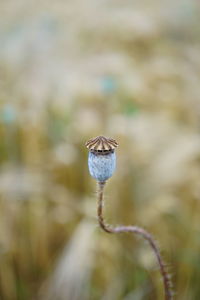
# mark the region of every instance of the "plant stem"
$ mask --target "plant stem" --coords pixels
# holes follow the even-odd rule
[[[155,255],[157,260],[162,278],[164,288],[165,300],[172,300],[173,296],[171,288],[171,282],[170,277],[167,271],[158,247],[152,235],[142,228],[137,226],[118,226],[114,227],[110,225],[105,223],[103,215],[103,198],[104,188],[106,183],[105,181],[103,182],[98,182],[98,206],[97,211],[99,224],[100,226],[105,232],[110,233],[118,233],[127,232],[134,233],[141,236],[146,240],[147,240]]]

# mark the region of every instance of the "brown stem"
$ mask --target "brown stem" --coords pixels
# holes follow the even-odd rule
[[[108,224],[105,223],[103,215],[103,196],[105,184],[107,182],[98,182],[98,209],[97,211],[99,224],[102,229],[108,233],[116,233],[129,232],[134,233],[141,236],[146,240],[147,240],[151,247],[156,257],[157,261],[159,265],[160,271],[162,277],[164,289],[165,296],[165,300],[172,300],[173,296],[171,288],[171,282],[170,277],[166,269],[166,267],[161,256],[160,251],[152,235],[142,228],[141,228],[137,226],[120,226],[112,227]]]

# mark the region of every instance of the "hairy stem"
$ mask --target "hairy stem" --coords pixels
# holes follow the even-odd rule
[[[127,232],[134,233],[141,236],[146,240],[147,240],[155,255],[157,260],[162,278],[164,288],[165,300],[172,300],[173,296],[171,288],[171,282],[170,277],[166,269],[166,267],[161,256],[160,251],[152,235],[142,228],[137,226],[118,226],[114,227],[110,225],[105,223],[103,215],[103,196],[105,184],[107,182],[98,182],[98,207],[97,211],[99,224],[102,229],[108,233],[118,233]]]

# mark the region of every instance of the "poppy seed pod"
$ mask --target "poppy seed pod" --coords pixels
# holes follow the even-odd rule
[[[88,164],[90,175],[98,181],[100,182],[104,182],[105,181],[112,176],[115,170],[116,164],[116,158],[115,149],[118,145],[116,141],[113,139],[107,138],[102,136],[98,136],[98,137],[91,139],[86,143],[86,147],[89,149],[89,153]]]

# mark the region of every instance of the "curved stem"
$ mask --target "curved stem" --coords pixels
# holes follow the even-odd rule
[[[147,240],[155,255],[157,260],[162,278],[164,289],[165,296],[165,300],[172,300],[173,296],[171,288],[171,282],[170,277],[166,269],[166,267],[161,256],[160,251],[152,235],[142,228],[137,226],[121,226],[111,227],[111,225],[105,223],[103,215],[103,196],[105,184],[107,182],[98,182],[98,207],[97,211],[99,224],[102,229],[108,233],[118,233],[127,232],[134,233],[141,236],[146,240]]]

